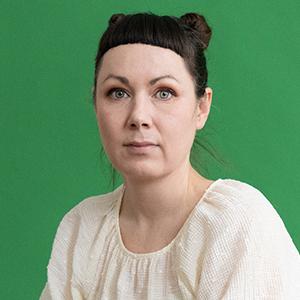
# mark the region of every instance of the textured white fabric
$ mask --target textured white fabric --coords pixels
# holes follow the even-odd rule
[[[171,243],[159,251],[143,254],[135,254],[126,249],[122,241],[119,228],[119,210],[124,189],[122,185],[110,194],[92,196],[83,200],[65,215],[58,228],[48,266],[48,280],[41,296],[40,300],[85,299],[107,299],[111,300],[126,299],[130,300],[185,299],[250,299],[269,299],[300,300],[300,256],[281,219],[266,197],[257,189],[246,183],[231,179],[218,179],[210,185],[191,213],[181,229]]]

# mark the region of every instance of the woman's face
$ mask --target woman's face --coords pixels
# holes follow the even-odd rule
[[[156,178],[170,174],[189,162],[189,157],[196,130],[203,127],[208,116],[211,102],[211,90],[207,88],[207,96],[202,98],[200,102],[196,100],[194,83],[184,64],[183,58],[171,50],[155,46],[143,44],[127,44],[112,48],[105,53],[97,79],[96,96],[96,113],[103,145],[114,167],[126,178],[132,178],[142,180]]]

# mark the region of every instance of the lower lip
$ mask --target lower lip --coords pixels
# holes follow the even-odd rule
[[[137,154],[146,154],[150,152],[159,146],[155,145],[152,145],[140,146],[129,145],[127,146],[126,147],[130,153]]]

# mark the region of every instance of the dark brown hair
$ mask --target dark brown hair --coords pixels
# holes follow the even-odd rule
[[[195,92],[198,99],[204,94],[207,83],[207,77],[208,77],[204,50],[208,47],[211,36],[211,29],[203,16],[195,13],[187,13],[179,18],[172,16],[159,16],[152,13],[138,13],[136,14],[113,14],[109,21],[109,25],[100,40],[95,62],[94,86],[93,97],[95,101],[97,76],[101,65],[103,55],[110,49],[119,45],[133,43],[140,43],[152,45],[170,49],[177,53],[184,59],[187,69],[191,74],[195,84]]]

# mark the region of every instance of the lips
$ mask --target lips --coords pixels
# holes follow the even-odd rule
[[[155,146],[156,146],[158,145],[154,143],[149,141],[143,141],[141,142],[135,141],[127,143],[126,142],[125,146],[140,147]]]
[[[129,155],[140,156],[151,155],[159,145],[156,143],[152,141],[146,140],[133,140],[124,144],[127,150],[127,152]]]

